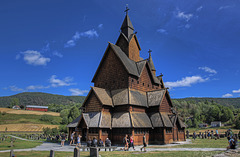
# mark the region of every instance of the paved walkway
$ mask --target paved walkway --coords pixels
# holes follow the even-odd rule
[[[33,141],[42,142],[44,141],[35,140],[31,140],[19,137],[11,135],[5,135],[8,136],[18,139],[26,141]]]
[[[159,148],[162,147],[170,147],[178,145],[187,144],[192,143],[190,142],[192,141],[188,140],[184,142],[179,142],[174,144],[162,145],[161,145],[156,148],[151,148],[152,147],[156,146],[156,145],[148,145],[150,148],[148,148],[147,147],[147,151],[224,151],[227,149],[223,148]],[[67,144],[63,147],[58,143],[52,143],[44,142],[43,144],[34,148],[24,149],[14,149],[14,151],[48,151],[52,150],[57,151],[74,152],[73,151],[75,147],[76,146],[70,146]],[[141,146],[135,146],[135,151],[140,151]],[[119,151],[123,149],[121,146],[117,148],[117,151]],[[5,151],[0,151],[1,152],[10,152],[10,150],[3,150]],[[131,147],[130,150],[131,151],[133,151]]]

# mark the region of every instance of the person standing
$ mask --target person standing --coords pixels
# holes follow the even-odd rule
[[[126,134],[123,140],[124,147],[124,151],[128,150],[128,135]]]
[[[61,145],[63,148],[66,138],[65,133],[62,133],[61,136]]]
[[[105,142],[105,147],[111,147],[111,141],[107,138]]]
[[[208,139],[210,138],[210,133],[209,129],[207,133]]]
[[[216,132],[216,136],[218,140],[219,139],[219,135],[218,130],[217,128],[215,132]]]
[[[196,138],[196,132],[194,130],[193,137],[194,141]]]
[[[189,130],[186,131],[187,138],[189,138]]]
[[[134,143],[134,139],[133,134],[130,138],[130,144],[129,148],[132,147],[133,149],[134,150],[135,150],[134,145],[133,141]]]
[[[74,138],[75,134],[75,132],[73,130],[73,134],[72,132],[70,139],[71,138],[70,144],[68,145],[70,145],[74,144],[75,140],[75,136]]]
[[[146,151],[146,147],[147,147],[145,134],[144,132],[143,141],[143,147],[141,149],[140,147],[141,152],[144,147],[144,151],[145,153]]]
[[[79,134],[77,138],[77,143],[76,148],[77,146],[81,147],[81,137],[83,137]]]

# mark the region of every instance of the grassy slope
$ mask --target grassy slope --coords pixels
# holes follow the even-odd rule
[[[54,112],[48,112],[34,111],[22,110],[18,110],[7,108],[0,108],[0,112],[2,113],[4,112],[12,114],[24,114],[39,115],[47,115],[56,116],[60,116],[60,113]]]
[[[33,148],[42,144],[42,142],[32,141],[26,141],[18,139],[15,139],[17,140],[13,143],[14,147],[11,148],[10,137],[9,137],[5,140],[7,141],[1,141],[0,146],[0,150],[4,150],[15,149],[22,149],[29,148]]]
[[[221,152],[218,151],[212,152],[197,152],[183,151],[179,152],[175,151],[159,152],[149,152],[145,153],[141,152],[127,152],[119,151],[116,151],[112,152],[100,152],[99,154],[104,157],[176,157],[174,156],[181,157],[191,157],[208,156],[212,156]],[[50,155],[50,152],[46,151],[41,152],[37,151],[32,151],[30,152],[15,152],[14,154],[18,157],[33,157],[31,156],[38,157],[46,157]],[[65,156],[71,157],[73,156],[73,152],[55,152],[55,156],[60,157],[67,157]],[[81,157],[89,157],[90,152],[81,152]],[[0,153],[0,156],[9,156],[9,153]]]

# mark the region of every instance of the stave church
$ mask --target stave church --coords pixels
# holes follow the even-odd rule
[[[143,135],[146,134],[146,139],[148,144],[168,144],[177,141],[185,141],[185,125],[181,120],[176,111],[172,103],[168,90],[164,85],[162,74],[157,77],[156,72],[150,50],[148,59],[141,58],[140,55],[141,48],[132,23],[130,20],[127,8],[125,18],[121,26],[121,32],[115,44],[109,42],[109,43],[99,65],[92,80],[93,86],[89,92],[82,106],[82,113],[80,116],[67,126],[70,134],[74,131],[81,135],[83,141],[95,137],[104,141],[108,137],[112,142],[114,144],[122,144],[123,139],[126,134],[134,136],[134,145],[142,145]]]

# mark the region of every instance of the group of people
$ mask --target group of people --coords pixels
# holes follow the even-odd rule
[[[133,149],[134,150],[135,150],[134,145],[134,138],[132,134],[131,136],[126,134],[124,138],[123,139],[124,149],[122,150],[126,151],[130,150],[128,149],[132,147]],[[146,141],[146,137],[144,133],[143,140],[143,147],[139,149],[142,151],[143,148],[146,153],[147,142]]]
[[[87,147],[104,147],[104,141],[103,143],[102,139],[97,140],[96,137],[95,138],[94,136],[92,141],[90,137],[87,142]],[[105,147],[111,147],[111,142],[109,138],[106,138],[105,143]]]
[[[74,131],[71,135],[71,138],[69,146],[70,145],[71,145],[75,143],[75,133]],[[79,134],[77,137],[77,142],[76,147],[79,147],[77,146],[81,147],[81,137],[83,137]]]
[[[134,143],[134,138],[132,134],[131,136],[126,134],[124,138],[123,137],[124,151],[128,151],[130,147],[134,148],[132,149],[135,150],[134,145],[133,141]]]
[[[237,142],[237,138],[234,134],[231,129],[228,129],[225,133],[225,134],[227,137],[229,145],[228,145],[227,149],[236,149]],[[239,137],[239,134],[238,135]]]
[[[194,130],[192,137],[194,140],[198,137],[202,139],[216,139],[214,140],[219,139],[219,133],[217,128],[215,131],[215,134],[213,130],[210,131],[210,130],[203,132],[199,132],[199,134],[197,134]],[[188,139],[189,137],[189,131],[187,129],[186,133]]]

